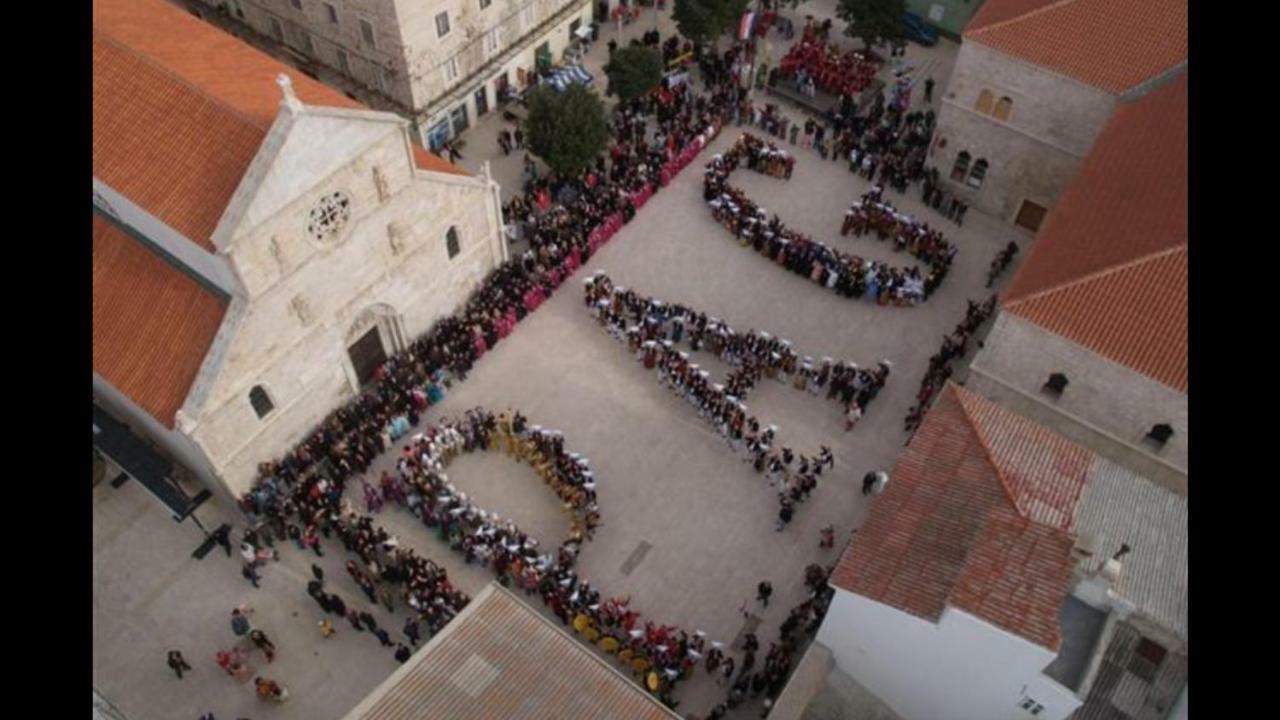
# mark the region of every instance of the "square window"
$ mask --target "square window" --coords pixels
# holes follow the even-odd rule
[[[447,35],[450,29],[447,11],[436,15],[435,20],[437,28],[438,38]]]
[[[332,4],[325,2],[326,14],[330,23],[334,24],[338,24],[339,21],[336,7]]]
[[[365,44],[372,48],[376,48],[373,24],[369,21],[361,18],[360,22],[362,38]]]
[[[1128,671],[1139,678],[1149,683],[1153,681],[1167,653],[1164,647],[1144,637],[1136,646],[1128,665]]]

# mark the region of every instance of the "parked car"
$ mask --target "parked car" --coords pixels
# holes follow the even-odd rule
[[[903,21],[906,38],[924,46],[934,46],[938,40],[938,32],[928,25],[923,18],[913,13],[908,12],[903,15]]]

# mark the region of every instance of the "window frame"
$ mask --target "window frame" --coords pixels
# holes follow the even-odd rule
[[[967,177],[973,161],[972,155],[966,150],[963,150],[957,154],[950,175],[950,179],[955,182],[963,182]]]
[[[977,113],[989,116],[992,114],[992,110],[995,103],[995,98],[994,93],[989,89],[985,88],[980,91],[975,102],[974,109]]]
[[[336,55],[339,66],[339,70],[349,77],[353,76],[351,68],[349,55],[344,48],[338,47],[336,50]]]
[[[435,15],[435,22],[437,30],[437,38],[442,38],[446,36],[450,33],[451,29],[447,10],[446,10]]]
[[[376,39],[376,32],[375,27],[372,21],[366,18],[359,18],[360,30],[360,35],[361,41],[367,44],[372,49],[377,50]]]
[[[985,181],[985,177],[990,167],[990,163],[984,158],[978,158],[972,165],[968,173],[965,183],[968,187],[975,189],[980,189]]]
[[[458,233],[456,225],[451,225],[446,234],[446,250],[449,261],[461,254],[460,239],[460,234]]]
[[[1006,95],[999,98],[995,102],[991,113],[992,117],[1003,122],[1008,122],[1011,116],[1013,104],[1012,98]]]
[[[263,384],[255,384],[250,390],[248,395],[251,408],[256,415],[257,419],[262,420],[269,416],[276,409],[273,399]],[[260,402],[265,402],[266,406],[265,410],[259,409]],[[255,395],[260,393],[260,397]]]

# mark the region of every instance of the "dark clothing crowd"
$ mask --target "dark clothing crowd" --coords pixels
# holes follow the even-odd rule
[[[991,318],[996,308],[997,296],[993,295],[981,305],[971,300],[967,302],[966,316],[956,327],[952,333],[944,337],[941,349],[931,357],[916,400],[916,405],[911,407],[905,420],[905,430],[910,431],[919,426],[933,396],[952,375],[952,361],[958,358],[963,358],[967,353],[969,340],[985,322]]]
[[[785,226],[775,213],[771,219],[766,209],[755,204],[742,190],[728,184],[728,178],[745,160],[749,168],[760,165],[758,158],[769,146],[745,133],[729,152],[716,156],[705,170],[704,198],[711,207],[715,218],[746,247],[750,247],[785,268],[849,298],[865,297],[880,304],[914,305],[928,298],[946,276],[957,249],[936,233],[889,209],[890,214],[868,207],[864,225],[885,239],[893,235],[896,244],[928,263],[929,271],[925,276],[918,267],[898,268],[835,250]],[[880,205],[878,190],[868,196]]]

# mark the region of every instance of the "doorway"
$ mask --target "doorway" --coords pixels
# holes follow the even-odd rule
[[[481,117],[487,113],[489,108],[488,104],[487,91],[485,85],[481,84],[476,90],[474,94],[474,99],[477,118]]]
[[[348,350],[349,357],[356,374],[359,385],[363,388],[373,381],[377,369],[386,362],[387,356],[376,324],[363,334]]]
[[[1016,217],[1015,224],[1033,232],[1037,232],[1047,214],[1047,209],[1035,203],[1028,200],[1024,200],[1020,208]]]

